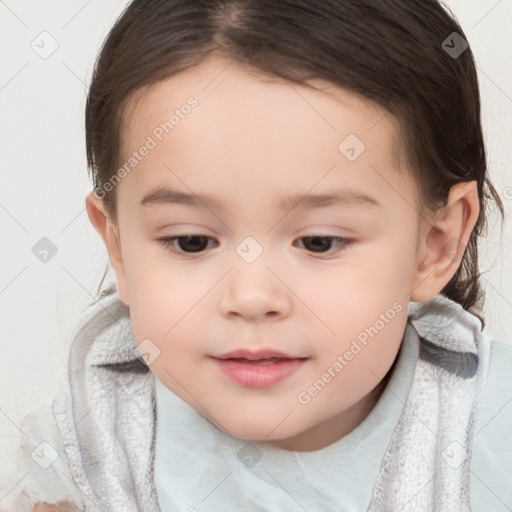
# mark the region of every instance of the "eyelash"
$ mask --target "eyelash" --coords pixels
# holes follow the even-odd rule
[[[194,234],[168,237],[164,237],[157,239],[169,252],[180,255],[191,256],[198,254],[201,254],[205,251],[189,252],[177,250],[174,245],[174,241],[180,239],[184,239],[188,237],[200,237],[209,239],[213,238],[204,235]],[[337,252],[350,247],[356,243],[356,240],[337,236],[317,235],[311,235],[307,236],[301,237],[298,240],[306,238],[313,238],[328,239],[340,243],[341,246]],[[313,254],[325,254],[331,251],[321,252],[308,251]]]

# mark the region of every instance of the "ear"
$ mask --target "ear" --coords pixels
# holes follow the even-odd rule
[[[97,197],[91,192],[86,198],[86,208],[89,219],[94,227],[98,232],[103,240],[107,249],[110,262],[115,272],[117,284],[118,293],[122,301],[127,305],[129,305],[127,280],[122,259],[120,240],[117,227],[112,223],[107,214],[104,207],[103,201]]]
[[[431,299],[443,289],[456,272],[460,264],[471,234],[478,219],[480,208],[477,185],[476,181],[457,183],[450,190],[448,202],[434,217],[434,222],[430,219],[424,222],[422,228],[422,236],[418,253],[418,264],[411,289],[410,300],[417,302],[425,302]]]

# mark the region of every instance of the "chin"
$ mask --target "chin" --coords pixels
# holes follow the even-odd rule
[[[287,420],[282,417],[277,418],[261,417],[259,422],[255,416],[250,416],[246,418],[236,418],[231,421],[227,418],[218,420],[222,422],[222,426],[217,424],[215,425],[226,433],[236,438],[248,441],[275,441],[285,439],[299,434],[303,430],[297,429],[295,425],[289,424],[286,429],[284,424]]]

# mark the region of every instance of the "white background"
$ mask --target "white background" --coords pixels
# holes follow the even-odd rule
[[[67,347],[81,311],[93,301],[108,259],[100,238],[88,221],[84,200],[91,188],[86,167],[83,123],[86,89],[100,44],[127,2],[86,1],[0,0],[0,44],[2,48],[0,69],[1,135],[1,163],[0,218],[2,238],[2,261],[0,279],[0,305],[2,332],[0,358],[0,483],[12,471],[20,435],[19,426],[24,415],[52,398],[66,362]],[[452,0],[447,3],[454,11],[466,34],[477,61],[483,105],[484,126],[491,177],[506,207],[508,217],[512,212],[512,65],[512,46],[510,26],[512,19],[512,0]],[[481,269],[487,296],[484,311],[487,323],[485,330],[501,341],[512,343],[512,229],[507,219],[501,236],[498,215],[491,215],[487,240],[482,245]],[[30,46],[43,30],[49,32],[58,43],[58,48],[48,59],[42,59]],[[58,252],[48,263],[41,263],[32,252],[32,247],[43,237],[47,237],[57,246]]]

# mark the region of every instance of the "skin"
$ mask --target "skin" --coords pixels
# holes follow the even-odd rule
[[[61,501],[54,505],[46,502],[39,502],[34,506],[33,512],[76,512],[80,510],[68,501]]]
[[[107,215],[102,201],[91,193],[85,200],[89,217],[105,243],[123,303],[128,304],[136,343],[148,338],[161,351],[149,369],[172,391],[225,432],[242,439],[262,441],[287,450],[315,451],[337,441],[358,426],[374,407],[385,386],[384,378],[396,357],[406,329],[408,301],[428,301],[441,291],[456,271],[480,210],[475,181],[453,186],[447,206],[422,220],[418,213],[418,192],[406,168],[399,175],[393,141],[397,131],[392,119],[370,101],[324,82],[314,81],[324,89],[320,92],[253,72],[219,56],[137,93],[130,107],[119,160],[124,163],[154,129],[193,95],[199,103],[116,187],[118,224]],[[241,348],[269,348],[308,359],[297,372],[270,388],[256,389],[239,385],[223,375],[210,357]],[[394,303],[402,308],[308,404],[299,403],[297,395],[311,386],[348,348],[359,333],[376,322]],[[290,194],[320,194],[346,187],[365,192],[378,200],[382,207],[337,204],[309,209],[279,207],[279,201]],[[139,205],[144,194],[160,184],[195,194],[210,193],[221,202],[204,208],[180,204]],[[186,255],[187,245],[174,242],[175,254],[156,239],[165,236],[184,236],[188,233],[212,237],[202,252]],[[338,149],[338,145],[353,132],[367,147],[355,161],[349,161]],[[240,257],[235,248],[249,235],[263,248],[263,253],[250,265]],[[355,240],[353,246],[340,246],[333,241],[316,250],[302,236],[339,236]],[[452,241],[460,241],[456,251]]]

